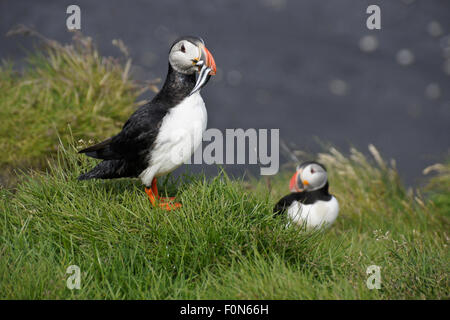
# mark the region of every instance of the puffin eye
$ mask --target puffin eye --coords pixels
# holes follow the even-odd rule
[[[186,51],[184,44],[182,44],[181,46],[181,50],[184,54]]]
[[[315,173],[315,171],[312,167],[311,170],[311,174]]]

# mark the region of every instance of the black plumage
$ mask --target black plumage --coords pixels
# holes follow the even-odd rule
[[[107,179],[127,177],[138,177],[142,171],[146,169],[150,160],[149,158],[162,121],[169,110],[179,104],[183,99],[187,97],[195,86],[196,80],[195,74],[183,74],[174,70],[169,62],[169,68],[165,83],[157,95],[148,103],[140,107],[135,111],[124,125],[120,133],[100,143],[82,150],[78,153],[83,153],[91,157],[104,160],[94,168],[88,172],[79,176],[78,180],[99,179]]]
[[[280,199],[273,209],[273,214],[283,214],[290,206],[295,200],[303,204],[312,204],[319,200],[325,201],[329,201],[333,197],[329,193],[329,186],[328,181],[323,188],[316,190],[312,191],[294,192]]]

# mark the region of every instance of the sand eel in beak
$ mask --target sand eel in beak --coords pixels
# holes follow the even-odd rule
[[[201,38],[188,36],[180,38],[170,47],[168,73],[163,87],[152,100],[135,111],[124,125],[120,133],[98,144],[79,151],[91,157],[104,160],[88,172],[80,176],[78,180],[99,179],[110,179],[128,177],[139,177],[145,186],[145,190],[153,206],[158,205],[167,210],[178,208],[182,204],[173,202],[173,198],[161,198],[158,193],[156,178],[171,172],[189,159],[195,150],[201,144],[202,136],[207,124],[207,114],[204,102],[199,91],[206,85],[211,75],[216,75],[216,65],[214,59]]]
[[[310,161],[303,163],[297,167],[296,173],[292,176],[289,186],[291,193],[279,200],[273,211],[276,214],[282,214],[287,213],[288,221],[288,226],[293,224],[310,229],[324,227],[328,227],[336,220],[339,210],[339,205],[335,197],[328,193],[329,186],[326,168],[317,162]]]
[[[191,95],[195,93],[201,89],[209,80],[211,76],[216,74],[216,67],[214,59],[212,55],[209,51],[204,45],[200,45],[201,49],[200,56],[199,58],[194,58],[192,61],[194,66],[198,67],[199,73],[196,84],[190,94]]]

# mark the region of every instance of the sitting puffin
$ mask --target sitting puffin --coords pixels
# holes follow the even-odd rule
[[[290,181],[290,190],[292,193],[282,198],[275,206],[273,210],[274,214],[283,214],[287,209],[287,215],[289,219],[288,226],[292,223],[296,224],[300,226],[304,226],[308,229],[330,226],[337,218],[339,210],[338,202],[334,196],[330,195],[328,189],[329,187],[326,168],[323,165],[313,161],[309,161],[303,163],[297,167],[296,173],[292,177]]]
[[[208,81],[211,75],[216,75],[216,66],[213,56],[205,46],[204,41],[198,37],[186,36],[175,41],[170,50],[168,72],[164,85],[157,95],[151,101],[137,109],[124,125],[120,133],[100,143],[79,151],[91,157],[104,160],[90,171],[79,176],[78,180],[99,179],[108,179],[128,177],[139,177],[145,186],[145,190],[153,207],[159,200],[159,205],[166,210],[178,208],[182,204],[169,202],[174,198],[161,198],[158,194],[156,177],[164,175],[174,170],[190,158],[194,151],[201,144],[202,136],[207,124],[207,114],[204,102],[200,94],[200,90]]]

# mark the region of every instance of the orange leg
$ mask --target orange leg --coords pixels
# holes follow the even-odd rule
[[[158,200],[165,200],[170,199],[168,200],[172,200],[176,197],[163,198],[159,197],[157,187],[157,182],[155,177],[152,181],[152,185],[151,188],[145,188],[145,192],[146,192],[152,205],[156,206]],[[179,203],[160,202],[159,205],[162,208],[166,210],[173,210],[181,207],[181,203]]]
[[[149,188],[145,188],[145,191],[148,196],[150,201],[153,206],[156,206],[156,199],[151,189]]]
[[[155,196],[155,197],[159,199],[159,197],[157,187],[157,179],[155,178],[153,178],[151,188],[151,190]]]

